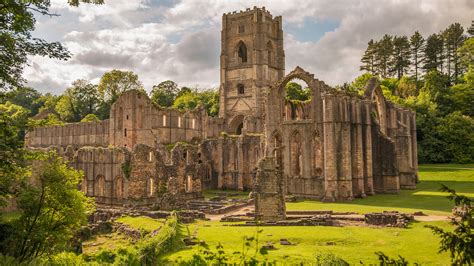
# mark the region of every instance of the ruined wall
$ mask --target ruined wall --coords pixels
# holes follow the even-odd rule
[[[286,209],[283,190],[284,184],[282,176],[282,173],[275,162],[275,158],[268,157],[259,160],[254,197],[255,195],[255,206],[256,220],[261,221],[278,221],[286,219]]]
[[[67,147],[69,144],[75,147],[90,146],[100,146],[105,147],[109,145],[109,120],[105,120],[103,121],[80,123],[73,123],[60,126],[47,126],[34,128],[32,131],[28,132],[25,138],[25,145],[28,147],[41,147],[45,148],[51,146],[56,146]]]

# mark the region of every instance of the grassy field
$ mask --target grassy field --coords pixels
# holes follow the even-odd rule
[[[341,257],[352,264],[358,264],[361,260],[366,264],[377,263],[376,251],[381,251],[391,256],[401,255],[412,263],[416,262],[428,265],[449,265],[449,257],[447,253],[438,254],[439,240],[425,225],[431,224],[446,228],[452,228],[447,222],[435,221],[437,222],[415,222],[407,229],[359,227],[352,226],[344,227],[262,227],[263,231],[260,235],[260,243],[272,242],[278,250],[269,251],[269,258],[291,264],[301,262],[314,263],[315,254],[330,252]],[[444,184],[460,193],[474,197],[474,164],[468,165],[420,165],[420,182],[415,190],[403,190],[399,195],[377,195],[347,203],[323,203],[316,201],[306,201],[286,204],[289,210],[324,210],[366,212],[389,210],[397,210],[405,212],[421,211],[431,214],[445,215],[449,214],[453,204],[447,200],[444,193],[439,192],[440,183]],[[205,241],[209,246],[214,247],[219,243],[223,245],[227,254],[231,254],[235,251],[242,251],[243,236],[254,236],[258,229],[254,227],[238,227],[226,226],[218,222],[205,221],[189,225],[188,230],[200,239]],[[198,251],[197,246],[168,255],[167,259],[173,261],[185,258],[189,258]],[[279,241],[282,237],[297,245],[291,246],[280,246]],[[188,231],[183,229],[184,235]]]
[[[342,203],[323,203],[319,201],[305,201],[293,203],[287,203],[287,210],[329,210],[345,212],[350,211],[362,213],[382,211],[385,210],[396,210],[406,212],[422,211],[428,214],[435,214],[444,215],[450,213],[453,204],[446,199],[446,193],[439,192],[440,183],[456,190],[457,192],[474,198],[474,164],[468,164],[466,165],[420,165],[419,170],[420,183],[417,186],[417,190],[403,190],[397,195],[378,195],[370,196],[364,199],[356,199],[352,202]]]
[[[157,229],[161,226],[163,225],[163,223],[164,219],[154,219],[147,217],[143,216],[135,217],[125,216],[116,220],[117,222],[122,223],[131,227],[138,230],[143,230],[147,232],[151,232]]]

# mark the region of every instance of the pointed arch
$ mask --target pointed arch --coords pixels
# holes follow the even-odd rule
[[[270,151],[272,155],[275,159],[276,165],[280,167],[281,170],[283,166],[283,144],[281,135],[276,129],[272,134],[270,139],[270,143],[271,147]]]
[[[380,131],[386,135],[387,133],[387,112],[386,101],[379,82],[376,77],[372,77],[367,83],[365,90],[365,97],[371,100],[375,105],[376,118],[378,122],[380,127]]]
[[[94,195],[100,197],[104,197],[106,193],[105,186],[105,177],[102,175],[98,175],[95,180],[94,185]]]
[[[313,154],[312,162],[312,166],[313,176],[321,176],[322,174],[323,160],[322,143],[320,134],[318,130],[315,130],[312,135],[311,142],[312,156]]]
[[[123,198],[123,178],[120,176],[119,176],[115,178],[114,183],[114,196],[119,199]]]
[[[246,63],[247,61],[247,47],[243,41],[239,41],[237,45],[237,47],[236,51],[237,55],[238,63]]]

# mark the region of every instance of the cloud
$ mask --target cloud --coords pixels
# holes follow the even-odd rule
[[[121,0],[107,1],[104,6],[85,5],[75,8],[67,6],[63,0],[54,0],[53,5],[57,12],[69,15],[60,19],[64,27],[52,27],[52,20],[39,20],[38,29],[39,37],[46,35],[58,37],[57,31],[62,33],[62,41],[75,56],[67,62],[38,57],[31,58],[31,65],[24,74],[31,84],[45,90],[59,91],[66,88],[74,79],[85,78],[97,81],[104,72],[114,68],[131,70],[138,74],[147,89],[163,80],[172,79],[182,86],[216,87],[219,83],[220,24],[222,14],[255,6],[255,1],[222,1],[212,0],[152,1],[148,0],[132,1]],[[335,1],[331,0],[309,1],[297,0],[291,1],[259,1],[258,6],[265,6],[274,16],[283,15],[285,37],[286,73],[298,65],[329,84],[334,85],[353,80],[359,73],[360,59],[369,39],[379,39],[386,33],[394,35],[410,35],[417,29],[426,37],[445,28],[451,23],[458,22],[465,26],[470,26],[474,2],[467,0],[432,0],[410,1],[403,0],[379,1]],[[329,20],[333,28],[329,27],[324,34],[318,33],[318,38],[302,38],[301,33],[312,34],[311,26]],[[303,32],[295,30],[307,27]],[[51,89],[53,85],[60,89]]]

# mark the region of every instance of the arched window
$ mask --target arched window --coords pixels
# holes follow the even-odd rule
[[[124,137],[127,137],[127,129],[125,127],[124,132]]]
[[[121,198],[123,197],[123,178],[121,177],[116,177],[115,180],[115,197],[120,199]]]
[[[273,64],[274,60],[274,55],[272,43],[269,41],[267,44],[267,55],[268,65],[269,65]]]
[[[237,84],[237,88],[239,96],[241,94],[245,94],[245,88],[243,84]]]
[[[95,181],[95,196],[104,197],[105,195],[105,177],[102,175],[98,175]]]
[[[294,176],[301,176],[302,174],[302,151],[301,138],[300,133],[296,132],[292,135],[290,142],[291,154],[290,153],[291,169],[291,175]]]
[[[237,53],[238,55],[239,63],[246,63],[247,61],[247,49],[245,44],[241,41],[240,41],[237,47],[238,47]]]
[[[154,192],[154,182],[153,178],[149,177],[151,178],[148,178],[148,186],[147,193],[149,197],[153,196]]]
[[[188,175],[186,176],[185,185],[185,191],[188,192],[192,192],[192,176]]]
[[[84,178],[81,185],[81,190],[86,196],[88,192],[87,178],[88,177],[84,177]]]

